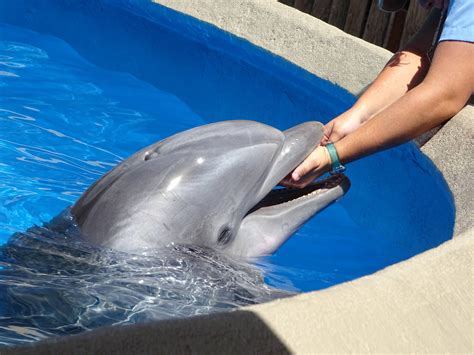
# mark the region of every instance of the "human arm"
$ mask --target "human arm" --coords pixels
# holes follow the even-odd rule
[[[436,9],[432,11],[429,17],[422,27],[418,32],[403,49],[395,53],[377,77],[355,103],[352,108],[330,121],[325,127],[325,134],[321,143],[326,145],[329,141],[336,142],[348,134],[354,131],[381,111],[390,105],[401,97],[407,92],[418,85],[424,78],[428,70],[430,63],[427,53],[430,51],[435,33],[438,28],[441,16],[441,11]]]
[[[444,41],[439,44],[435,52],[432,64],[424,81],[408,92],[356,130],[335,143],[335,147],[342,162],[346,163],[378,151],[403,143],[444,122],[460,111],[470,97],[474,90],[474,43],[453,41]],[[292,174],[292,178],[285,182],[286,186],[302,187],[308,184],[311,180],[320,176],[330,170],[330,160],[325,147],[319,146]]]
[[[337,143],[336,146],[340,159],[346,163],[377,151],[383,150],[402,143],[414,138],[430,129],[435,127],[449,119],[462,109],[474,91],[474,43],[451,41],[444,41],[439,44],[436,50],[431,67],[424,81],[414,89],[410,91],[358,130]]]

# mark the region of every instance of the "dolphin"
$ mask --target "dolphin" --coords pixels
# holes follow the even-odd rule
[[[323,134],[323,125],[318,122],[307,122],[284,131],[253,121],[235,120],[214,123],[194,128],[177,134],[144,148],[119,164],[90,187],[72,207],[71,212],[85,240],[90,243],[132,253],[145,249],[162,247],[175,244],[194,245],[210,248],[229,256],[239,258],[252,258],[273,253],[304,223],[316,213],[344,195],[351,184],[345,175],[334,175],[327,179],[310,185],[303,189],[274,188],[290,172],[318,145]]]

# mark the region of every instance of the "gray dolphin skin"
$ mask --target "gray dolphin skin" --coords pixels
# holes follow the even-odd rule
[[[319,211],[344,195],[350,185],[349,180],[344,175],[336,175],[302,189],[273,189],[277,184],[303,160],[318,145],[323,134],[323,124],[316,122],[306,122],[283,132],[270,126],[252,121],[224,121],[187,130],[144,148],[122,162],[101,178],[85,192],[73,207],[72,212],[85,240],[91,243],[133,253],[146,248],[155,248],[174,244],[190,244],[211,248],[232,257],[252,258],[273,253],[304,223]]]

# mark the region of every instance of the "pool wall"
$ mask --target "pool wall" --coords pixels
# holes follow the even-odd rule
[[[442,173],[452,192],[456,208],[455,237],[441,246],[366,277],[321,291],[309,293],[229,313],[122,327],[106,328],[77,336],[46,341],[21,350],[15,349],[15,353],[154,353],[181,353],[185,352],[220,353],[293,352],[299,353],[332,352],[473,352],[472,332],[474,328],[473,281],[474,224],[473,217],[473,163],[474,109],[469,105],[447,124],[423,146],[422,150]],[[389,52],[346,34],[339,30],[305,14],[274,1],[264,0],[245,0],[230,3],[224,0],[159,0],[158,3],[192,16],[232,33],[274,53],[321,77],[341,86],[354,94],[360,93],[378,73],[390,56]],[[142,9],[146,15],[148,5],[142,1],[123,1],[135,9]]]

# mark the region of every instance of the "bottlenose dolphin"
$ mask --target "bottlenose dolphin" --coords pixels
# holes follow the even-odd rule
[[[323,134],[323,124],[316,122],[306,122],[283,132],[270,126],[252,121],[225,121],[198,127],[182,132],[144,148],[122,162],[101,178],[84,193],[71,210],[85,240],[91,243],[129,252],[174,244],[190,244],[211,248],[230,256],[247,258],[271,254],[289,238],[299,227],[316,213],[342,196],[349,188],[350,182],[344,175],[335,175],[324,181],[313,184],[303,189],[273,189],[277,184],[305,158],[318,145]]]

